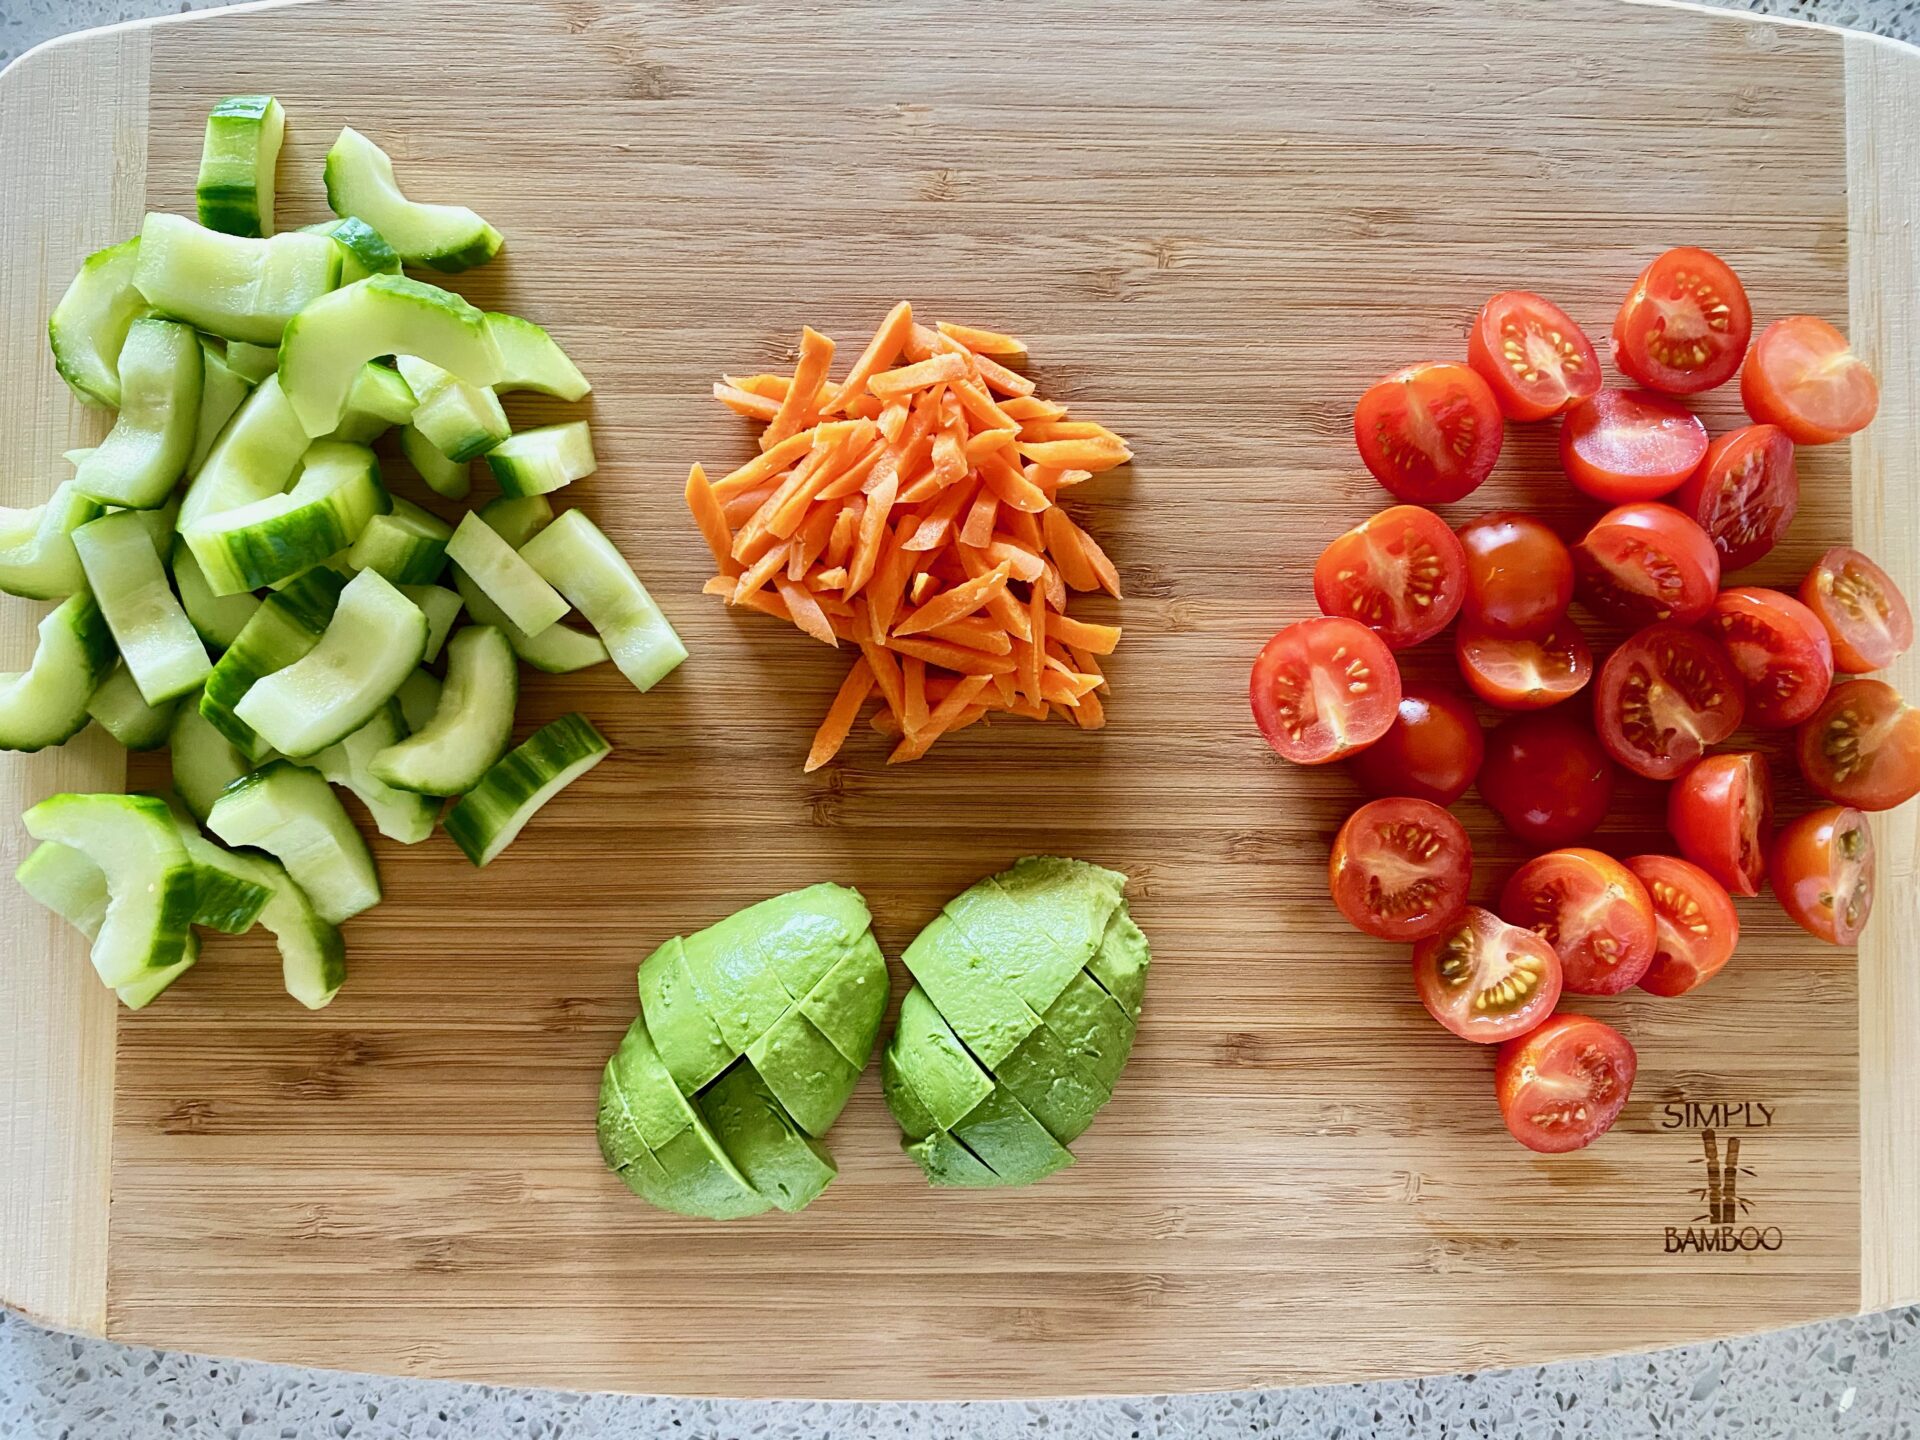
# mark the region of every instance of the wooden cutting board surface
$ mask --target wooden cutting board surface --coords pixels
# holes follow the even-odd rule
[[[1640,1083],[1617,1132],[1586,1154],[1543,1159],[1507,1139],[1491,1097],[1492,1056],[1441,1033],[1411,995],[1404,953],[1348,931],[1324,897],[1325,846],[1357,794],[1345,775],[1279,764],[1248,721],[1246,668],[1271,631],[1312,611],[1308,569],[1324,542],[1383,503],[1349,438],[1353,398],[1385,369],[1459,354],[1478,301],[1507,285],[1547,290],[1600,338],[1633,272],[1666,245],[1706,244],[1738,264],[1762,318],[1808,310],[1849,324],[1886,379],[1886,406],[1868,438],[1802,455],[1806,508],[1754,581],[1785,584],[1850,532],[1914,582],[1916,54],[1838,33],[1586,0],[1027,5],[343,2],[232,11],[84,37],[35,54],[0,81],[4,498],[30,504],[101,423],[68,403],[43,350],[44,316],[83,253],[133,231],[144,208],[189,209],[204,110],[223,93],[272,90],[289,111],[282,223],[321,217],[320,157],[343,122],[387,145],[417,194],[473,202],[510,237],[501,261],[455,282],[473,300],[545,323],[590,373],[601,471],[573,491],[637,562],[694,656],[645,698],[608,671],[528,680],[523,725],[584,709],[617,748],[482,875],[445,843],[376,846],[389,900],[348,927],[351,979],[325,1012],[297,1009],[258,939],[210,941],[207,960],[149,1012],[116,1016],[73,941],[10,886],[0,887],[0,1294],[38,1316],[124,1339],[334,1366],[644,1391],[874,1397],[1136,1392],[1334,1380],[1555,1358],[1777,1326],[1918,1295],[1915,1063],[1893,1040],[1918,1028],[1912,810],[1885,818],[1882,910],[1860,955],[1823,948],[1753,901],[1737,963],[1696,996],[1593,1001],[1640,1046]],[[807,1214],[718,1226],[652,1212],[601,1167],[592,1131],[598,1068],[634,1013],[633,967],[654,944],[771,893],[828,877],[863,889],[892,958],[951,892],[1033,850],[1077,855],[1127,871],[1156,962],[1135,1060],[1067,1172],[1023,1192],[933,1193],[903,1156],[871,1072],[831,1137],[842,1175]],[[704,397],[715,373],[782,366],[803,322],[856,343],[901,296],[921,312],[1020,332],[1044,391],[1131,437],[1138,462],[1077,491],[1073,508],[1116,557],[1129,589],[1106,731],[979,726],[902,769],[863,728],[838,765],[807,778],[798,765],[843,664],[789,628],[699,595],[709,562],[676,497],[690,460],[726,470],[752,452],[749,430]],[[1514,430],[1495,480],[1449,518],[1515,503],[1576,523],[1547,429]],[[92,738],[0,767],[5,814],[52,790],[119,785],[121,763]],[[1656,794],[1634,786],[1601,840],[1624,854],[1660,842]],[[1519,850],[1470,799],[1479,899],[1493,896]],[[0,606],[7,656],[25,655],[36,606]],[[560,406],[514,396],[517,422],[555,418]],[[11,820],[0,831],[8,870],[30,844]],[[1739,418],[1726,392],[1701,405],[1716,428]]]

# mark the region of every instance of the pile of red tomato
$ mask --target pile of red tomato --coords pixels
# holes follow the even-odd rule
[[[1508,1130],[1537,1152],[1577,1150],[1611,1127],[1632,1090],[1636,1052],[1616,1029],[1588,1016],[1555,1012],[1563,994],[1688,993],[1728,963],[1740,932],[1732,895],[1755,896],[1767,881],[1791,918],[1821,940],[1849,946],[1864,927],[1873,898],[1873,840],[1866,816],[1920,793],[1920,714],[1882,681],[1849,677],[1888,666],[1914,638],[1909,607],[1887,574],[1852,548],[1829,550],[1793,594],[1721,580],[1770,551],[1798,509],[1795,447],[1830,443],[1866,426],[1879,404],[1876,378],[1831,325],[1810,315],[1777,320],[1751,342],[1751,307],[1737,275],[1714,254],[1686,247],[1664,253],[1635,280],[1611,337],[1615,365],[1638,389],[1603,388],[1598,354],[1572,318],[1536,294],[1506,291],[1486,302],[1470,334],[1467,364],[1425,362],[1387,376],[1359,399],[1354,431],[1366,468],[1401,501],[1333,541],[1313,572],[1320,617],[1288,626],[1265,645],[1252,671],[1251,702],[1262,733],[1281,757],[1306,765],[1343,760],[1374,799],[1350,816],[1333,844],[1329,887],[1342,914],[1367,935],[1412,944],[1415,989],[1436,1021],[1469,1041],[1499,1044],[1495,1089]],[[1427,506],[1462,501],[1490,475],[1508,423],[1557,418],[1566,481],[1608,508],[1571,545],[1539,518],[1511,511],[1480,515],[1453,529]],[[1618,767],[1670,785],[1668,825],[1677,854],[1612,855],[1578,845],[1608,814]],[[1467,833],[1448,809],[1475,781],[1488,805],[1538,853],[1507,880],[1495,912],[1468,904],[1472,859]],[[1768,761],[1762,752],[1708,753],[1742,726],[1795,732],[1798,763],[1812,789],[1834,803],[1775,830]],[[1510,716],[1486,735],[1463,693],[1403,682],[1394,653],[1439,637],[1457,620],[1452,647],[1466,691]],[[1715,438],[1681,401],[1738,375],[1749,423]],[[1596,619],[1636,628],[1599,665],[1569,607],[1576,595]]]

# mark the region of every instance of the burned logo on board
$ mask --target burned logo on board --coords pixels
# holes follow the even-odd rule
[[[1670,1254],[1778,1251],[1785,1242],[1780,1226],[1761,1222],[1750,1187],[1756,1179],[1751,1132],[1771,1128],[1776,1112],[1775,1106],[1755,1101],[1701,1103],[1680,1100],[1661,1107],[1656,1121],[1663,1131],[1695,1131],[1700,1147],[1689,1159],[1699,1179],[1687,1192],[1699,1208],[1686,1225],[1664,1227],[1664,1252]]]

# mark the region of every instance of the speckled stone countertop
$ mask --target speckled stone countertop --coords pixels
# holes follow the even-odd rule
[[[1435,1440],[1445,1437],[1686,1437],[1690,1440],[1808,1440],[1828,1436],[1899,1440],[1920,1436],[1920,1307],[1640,1356],[1424,1380],[1194,1396],[1021,1403],[871,1405],[647,1399],[398,1380],[188,1356],[52,1334],[0,1310],[0,1440],[559,1440],[563,1437],[682,1437],[686,1440],[946,1440],[1001,1440],[1042,1435],[1065,1440],[1171,1440],[1175,1437],[1310,1436],[1336,1440]],[[120,20],[210,8],[233,0],[0,0],[0,64],[51,36]],[[1920,42],[1920,0],[1713,0],[1737,8],[1846,25]]]

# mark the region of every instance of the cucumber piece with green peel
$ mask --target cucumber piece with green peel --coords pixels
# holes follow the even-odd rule
[[[369,444],[395,426],[408,423],[418,403],[411,389],[396,368],[371,360],[361,368],[350,391],[347,409],[340,423],[326,438],[350,443]]]
[[[109,435],[80,462],[74,482],[82,492],[103,503],[147,509],[162,504],[184,472],[194,444],[201,402],[203,363],[199,341],[190,326],[145,317],[132,323],[118,361],[122,393],[120,412]]]
[[[374,775],[370,764],[378,755],[407,736],[409,729],[398,696],[382,706],[366,724],[343,740],[315,754],[307,762],[332,783],[352,791],[361,801],[381,834],[402,844],[416,844],[428,838],[435,827],[439,809],[439,799],[391,787]]]
[[[453,527],[419,506],[395,496],[388,514],[374,516],[348,551],[347,564],[355,570],[373,569],[398,586],[432,585],[446,568],[446,547],[454,532]]]
[[[396,251],[374,227],[355,217],[345,217],[303,227],[307,232],[328,235],[342,250],[342,284],[349,284],[374,274],[402,274],[401,260]]]
[[[236,717],[281,754],[298,759],[342,740],[366,724],[420,662],[426,645],[427,621],[417,606],[382,576],[371,570],[361,572],[344,587],[324,634],[314,648],[290,664],[255,681],[233,709]]]
[[[644,693],[687,658],[687,652],[672,626],[613,543],[578,509],[566,512],[526,543],[518,553],[575,607],[600,636],[616,666]]]
[[[288,488],[310,443],[275,375],[271,373],[250,393],[222,431],[188,485],[177,523],[183,531],[210,517],[281,494]],[[229,364],[235,347],[229,346]]]
[[[199,699],[199,712],[254,766],[270,755],[272,747],[235,714],[235,708],[255,683],[302,658],[317,646],[330,623],[347,580],[337,572],[321,566],[269,596],[213,669]]]
[[[401,584],[400,590],[420,608],[427,620],[427,641],[421,664],[431,664],[437,660],[456,620],[464,608],[464,603],[458,594],[436,584]]]
[[[275,176],[285,128],[284,112],[276,99],[266,95],[228,96],[216,104],[208,116],[196,189],[196,205],[200,224],[213,230],[241,237],[265,237],[274,234]]]
[[[181,505],[181,498],[176,492],[160,507],[132,511],[138,517],[163,568],[170,566],[172,544],[177,530],[177,519]]]
[[[512,434],[511,426],[493,388],[468,384],[435,364],[403,353],[396,358],[397,369],[419,399],[410,422],[423,438],[451,461],[466,463],[494,449]]]
[[[591,392],[591,386],[575,364],[543,328],[523,318],[498,312],[487,312],[486,320],[504,359],[503,373],[495,388],[502,393],[528,391],[550,395],[568,401],[577,401]]]
[[[375,755],[369,767],[375,778],[394,788],[432,796],[464,795],[475,788],[510,745],[518,693],[517,660],[505,637],[493,627],[475,625],[461,630],[449,644],[447,675],[434,717],[424,726]]]
[[[340,284],[341,252],[330,238],[295,231],[264,238],[246,238],[213,231],[182,217],[154,211],[144,220],[133,282],[156,312],[222,338],[260,345],[279,345],[292,317]]]
[[[469,494],[471,486],[471,462],[454,461],[444,454],[412,425],[408,423],[401,431],[400,443],[402,451],[429,489],[446,498],[463,499]]]
[[[229,366],[256,387],[278,372],[278,345],[257,345],[240,341],[228,340],[226,348],[226,359]]]
[[[233,783],[215,801],[208,818],[208,829],[229,845],[259,848],[274,856],[309,899],[319,919],[335,926],[378,903],[382,893],[371,853],[325,778],[314,770],[280,759]]]
[[[25,509],[0,509],[0,591],[25,598],[48,600],[61,599],[87,589],[87,582],[72,541],[72,532],[104,513],[104,507],[69,480],[59,485],[46,503]]]
[[[15,871],[15,878],[30,897],[73,927],[91,942],[97,938],[110,898],[104,872],[80,851],[51,840],[38,844]],[[180,961],[116,988],[117,997],[131,1010],[144,1009],[199,959],[199,938],[189,930]]]
[[[165,804],[152,798],[132,795],[68,793],[53,796],[28,809],[21,821],[35,840],[58,842],[79,851],[104,872],[109,898],[90,955],[102,980],[112,988],[134,983],[177,964],[183,958],[197,895],[194,869]]]
[[[425,669],[416,669],[402,684],[395,698],[401,709],[407,733],[413,733],[429,724],[437,710],[443,686],[440,679]]]
[[[452,274],[488,262],[502,247],[502,235],[469,207],[411,201],[400,191],[389,155],[367,137],[349,127],[343,129],[326,156],[324,174],[329,206],[339,215],[361,219],[378,231],[405,262]]]
[[[562,622],[531,635],[514,625],[504,612],[488,598],[474,581],[456,566],[453,572],[453,582],[472,621],[501,629],[521,660],[545,674],[568,674],[605,662],[610,658],[605,644],[595,635]]]
[[[217,596],[255,589],[297,576],[353,545],[374,515],[388,511],[391,501],[381,481],[377,460],[369,448],[332,441],[316,441],[307,450],[298,479],[290,491],[197,519],[182,529],[211,589]]]
[[[171,545],[170,563],[174,584],[189,620],[205,644],[215,650],[223,651],[232,645],[263,602],[249,590],[223,596],[214,595],[184,537],[176,534]]]
[[[272,897],[274,886],[263,879],[252,858],[240,856],[207,838],[177,796],[155,795],[166,806],[194,869],[197,893],[193,923],[230,935],[243,934],[252,927]]]
[[[502,757],[448,812],[444,820],[446,831],[474,865],[484,867],[516,838],[529,820],[560,791],[603,760],[612,747],[586,717],[575,712],[550,722]]]
[[[481,312],[456,294],[403,276],[381,274],[348,285],[314,300],[287,325],[280,352],[279,375],[283,386],[309,436],[323,436],[340,424],[360,365],[388,354],[419,357],[475,387],[493,384],[503,362]]]
[[[568,611],[568,602],[477,513],[466,514],[446,546],[445,556],[521,631],[533,636],[559,621]]]
[[[484,505],[475,513],[516,551],[553,520],[554,514],[551,504],[542,494],[520,497],[502,495]]]
[[[199,408],[194,436],[185,471],[188,476],[197,474],[220,434],[251,392],[254,382],[231,367],[218,343],[200,337],[203,373]]]
[[[86,713],[121,745],[134,752],[156,749],[166,742],[180,699],[167,701],[158,707],[148,705],[141,694],[130,670],[123,663],[112,669],[86,702]]]
[[[65,600],[38,623],[35,655],[27,671],[0,675],[0,750],[32,752],[64,743],[88,724],[90,698],[113,670],[117,651],[108,627],[94,596],[83,590]]]
[[[133,284],[140,243],[136,237],[90,254],[50,315],[48,331],[56,369],[78,399],[87,404],[119,408],[123,391],[118,372],[119,357],[132,321],[149,311],[147,300]]]
[[[597,463],[587,421],[575,421],[529,429],[510,435],[485,453],[485,462],[504,495],[518,497],[550,493],[594,473]]]
[[[201,713],[196,696],[184,696],[172,719],[167,744],[174,789],[196,819],[204,822],[215,800],[226,787],[252,770],[256,763],[234,745]]]
[[[211,660],[173,591],[139,511],[115,511],[75,530],[73,542],[92,590],[121,655],[148,704],[157,706],[201,686],[212,668]]]

